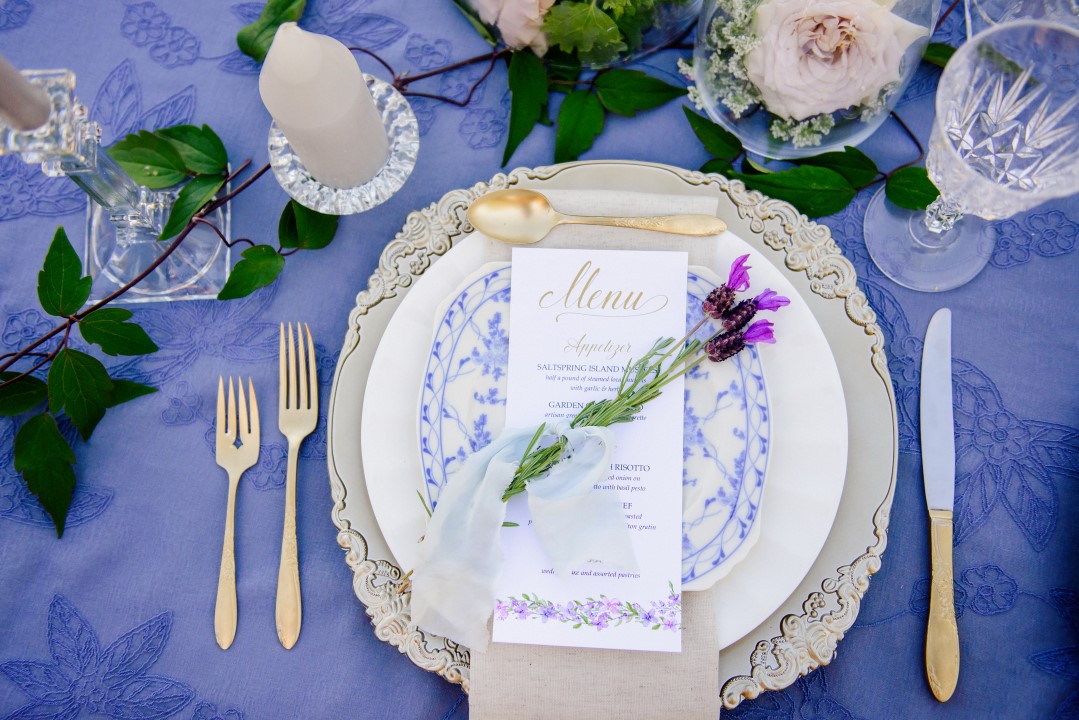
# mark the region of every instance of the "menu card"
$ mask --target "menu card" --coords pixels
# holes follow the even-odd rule
[[[530,524],[525,494],[512,498],[507,509],[507,521],[519,524],[501,531],[505,563],[496,587],[493,640],[497,642],[677,652],[681,650],[681,544],[684,386],[680,378],[666,386],[660,396],[648,403],[634,421],[612,426],[616,445],[606,482],[595,486],[596,491],[614,494],[622,505],[637,567],[615,568],[593,560],[573,569],[569,577],[557,577]],[[513,254],[506,426],[525,428],[570,421],[588,401],[614,398],[625,366],[645,354],[660,337],[680,338],[684,334],[688,260],[685,252],[612,251],[515,248]]]

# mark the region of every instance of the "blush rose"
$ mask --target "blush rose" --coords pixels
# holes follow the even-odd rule
[[[749,78],[759,91],[763,105],[775,115],[796,121],[875,101],[884,86],[900,80],[900,63],[908,47],[929,32],[926,28],[912,23],[891,12],[889,7],[872,0],[824,0],[817,2],[802,0],[765,0],[756,10],[754,32],[760,43],[745,56],[745,67]]]
[[[529,46],[541,58],[549,48],[546,36],[542,31],[544,17],[556,0],[471,0],[472,6],[478,13],[482,21],[497,28],[507,46],[515,51]]]

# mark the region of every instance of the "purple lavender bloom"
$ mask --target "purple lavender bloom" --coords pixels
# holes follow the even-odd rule
[[[593,624],[597,630],[601,630],[607,628],[609,625],[609,615],[605,612],[600,614],[593,619]]]
[[[766,310],[775,311],[790,304],[789,298],[779,295],[774,291],[770,289],[767,289],[754,299],[757,310]]]
[[[674,618],[669,618],[664,620],[662,624],[665,630],[674,631],[679,628],[679,622]]]
[[[736,292],[744,291],[749,288],[750,284],[748,271],[752,267],[745,265],[750,255],[746,254],[737,258],[732,264],[726,285]]]
[[[624,608],[624,604],[620,601],[616,599],[608,599],[606,605],[607,611],[613,615],[616,614],[620,614]]]
[[[498,620],[503,620],[507,619],[509,612],[510,607],[508,604],[501,601],[496,601],[495,612]]]
[[[745,331],[743,335],[743,339],[746,344],[763,343],[775,343],[775,337],[773,331],[773,323],[767,320],[759,320],[752,323]]]
[[[650,625],[657,623],[659,619],[655,612],[652,610],[648,610],[640,615],[641,622],[645,624]]]
[[[678,605],[680,602],[680,593],[672,593],[668,597],[668,601],[673,605]]]
[[[557,609],[554,605],[551,604],[544,606],[540,613],[541,620],[544,623],[553,618],[557,619],[559,613]]]

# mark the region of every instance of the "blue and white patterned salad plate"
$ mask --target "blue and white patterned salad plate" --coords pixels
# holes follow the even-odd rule
[[[687,589],[709,585],[732,569],[756,540],[768,457],[770,418],[764,375],[756,348],[752,346],[725,363],[700,365],[687,375],[685,387],[682,582]],[[437,322],[423,379],[419,415],[419,447],[426,495],[433,508],[443,488],[464,459],[490,442],[504,427],[508,359],[511,268],[505,264],[490,264],[463,282],[461,288],[434,314]],[[686,327],[690,327],[701,318],[701,302],[718,281],[705,268],[693,268],[688,276]]]

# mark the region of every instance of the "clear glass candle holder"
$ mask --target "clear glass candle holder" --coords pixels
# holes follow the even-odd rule
[[[360,213],[377,206],[390,198],[405,184],[415,165],[419,147],[419,129],[417,120],[407,100],[391,85],[371,75],[363,74],[370,90],[389,140],[389,153],[386,161],[373,178],[358,186],[350,188],[335,188],[323,184],[311,174],[275,122],[271,124],[269,135],[269,156],[274,175],[284,190],[295,200],[306,207],[325,214],[344,215]]]

